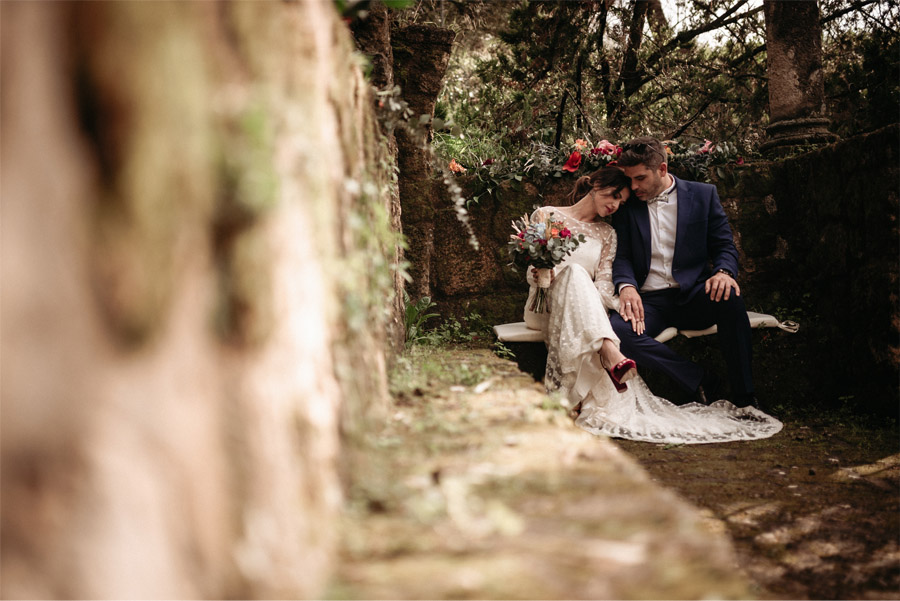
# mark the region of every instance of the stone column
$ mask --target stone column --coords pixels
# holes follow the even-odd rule
[[[769,154],[783,153],[798,145],[829,143],[837,139],[836,135],[828,131],[829,120],[825,117],[824,81],[818,3],[813,1],[794,1],[764,0],[768,64],[770,125],[766,128],[768,140],[760,147],[762,151]]]
[[[422,138],[402,129],[397,131],[400,200],[402,209],[402,228],[408,244],[407,257],[411,264],[409,271],[411,276],[410,295],[415,298],[431,294],[431,265],[434,242],[434,196],[431,192],[433,182],[430,152],[424,148],[423,142],[430,141],[431,128],[427,125]],[[416,123],[421,114],[432,116],[443,77],[448,64],[454,35],[452,31],[431,26],[415,25],[392,30],[395,81],[401,88],[403,97],[413,114],[412,122]]]

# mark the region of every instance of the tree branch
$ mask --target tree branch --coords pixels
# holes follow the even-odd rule
[[[556,133],[554,147],[558,149],[560,148],[561,138],[563,126],[563,121],[566,102],[569,95],[569,90],[565,88],[556,118]]]
[[[865,6],[879,2],[881,0],[858,0],[849,6],[838,10],[825,17],[820,18],[820,24],[824,25],[826,23],[841,17],[851,12],[857,11]]]
[[[762,7],[752,9],[731,18],[727,18],[728,15],[734,12],[737,8],[746,3],[747,0],[743,0],[734,7],[713,21],[705,25],[689,30],[681,32],[675,36],[676,37],[653,53],[647,60],[647,64],[656,64],[664,55],[689,42],[700,35],[731,24],[739,21],[762,11]]]
[[[666,139],[673,139],[679,137],[713,102],[712,98],[707,98],[703,105],[683,124],[673,132],[665,136]]]
[[[649,56],[644,66],[635,73],[634,85],[630,88],[630,93],[625,94],[626,99],[654,78],[656,74],[650,74],[666,54],[687,43],[702,34],[731,24],[758,13],[762,11],[762,7],[755,8],[730,18],[729,17],[749,0],[743,0],[708,24],[677,34],[675,38],[657,50]],[[754,56],[755,52],[746,58]]]
[[[624,84],[626,98],[632,94],[628,91],[634,86],[634,82],[639,76],[638,67],[638,53],[643,40],[643,29],[646,19],[648,4],[647,0],[635,0],[626,49],[624,55],[617,88]]]

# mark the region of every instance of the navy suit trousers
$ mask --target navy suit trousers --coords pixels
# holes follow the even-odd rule
[[[681,291],[677,289],[640,293],[644,307],[646,331],[641,335],[635,334],[630,323],[624,321],[618,313],[611,313],[610,318],[611,324],[621,342],[621,350],[625,356],[635,360],[639,368],[644,367],[664,373],[689,392],[695,391],[703,379],[704,371],[701,367],[675,353],[665,344],[658,342],[653,338],[667,328],[673,326],[681,330],[702,330],[714,325],[718,326],[718,338],[727,366],[732,399],[754,393],[751,373],[752,347],[751,330],[743,299],[733,293],[727,301],[713,302],[702,290],[686,303],[680,304]]]

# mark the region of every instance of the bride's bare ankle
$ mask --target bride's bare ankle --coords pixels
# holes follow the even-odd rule
[[[601,363],[606,369],[611,369],[626,358],[614,344],[608,340],[605,340],[598,353],[600,357]]]

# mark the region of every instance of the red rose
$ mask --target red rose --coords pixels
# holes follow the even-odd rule
[[[567,228],[563,228],[559,233],[560,237],[563,238],[567,238],[571,236],[571,231]]]
[[[573,173],[578,170],[581,162],[582,156],[580,152],[576,150],[577,151],[573,151],[569,158],[563,167],[563,170],[569,172]]]
[[[518,238],[523,239],[524,239],[525,235],[523,231],[522,233],[521,230],[518,234]]]

